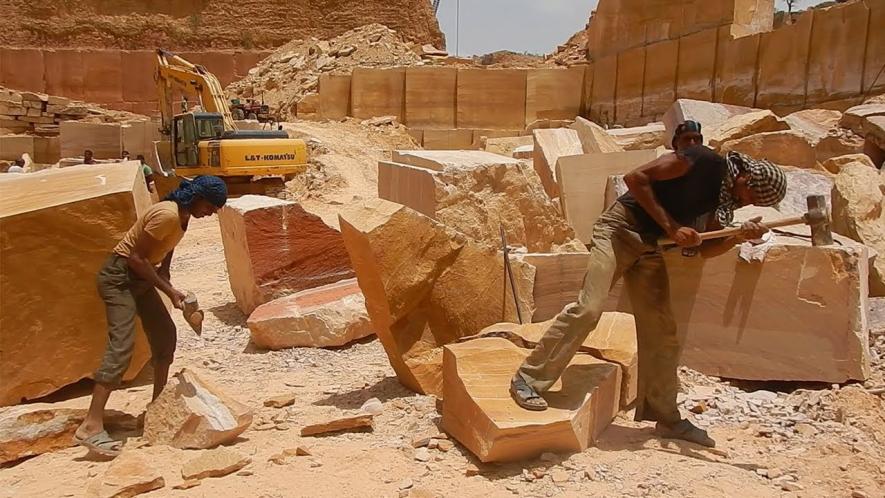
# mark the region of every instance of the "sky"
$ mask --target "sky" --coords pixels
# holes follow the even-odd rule
[[[541,54],[551,53],[574,33],[584,28],[598,0],[441,0],[438,16],[441,28],[446,35],[448,53],[464,56],[480,55],[500,50]],[[798,0],[795,9],[800,10],[822,2],[822,0]],[[777,10],[787,10],[784,0],[775,0]],[[460,1],[460,30],[456,29],[456,11]]]

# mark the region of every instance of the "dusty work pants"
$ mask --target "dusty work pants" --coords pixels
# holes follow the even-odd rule
[[[518,373],[538,392],[545,392],[556,382],[590,332],[596,328],[611,287],[622,276],[632,304],[636,324],[638,348],[638,387],[635,419],[673,423],[681,419],[676,402],[678,386],[677,365],[680,352],[680,345],[670,303],[668,275],[660,249],[646,238],[645,242],[637,231],[632,213],[617,201],[595,223],[589,248],[590,254],[588,267],[577,302],[569,305],[562,311],[520,368]]]

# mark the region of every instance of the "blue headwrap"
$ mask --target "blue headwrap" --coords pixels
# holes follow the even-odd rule
[[[225,205],[227,198],[227,187],[223,180],[215,176],[206,176],[198,176],[192,180],[183,180],[178,188],[167,195],[165,200],[171,200],[184,207],[189,207],[197,197],[202,197],[219,209]]]

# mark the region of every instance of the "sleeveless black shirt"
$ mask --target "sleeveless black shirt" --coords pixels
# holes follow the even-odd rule
[[[684,226],[691,226],[696,218],[715,210],[718,206],[720,188],[727,171],[727,165],[725,159],[707,147],[697,145],[676,153],[689,162],[690,168],[685,175],[673,179],[653,182],[651,187],[659,203],[677,222]],[[635,215],[638,232],[659,235],[664,231],[639,204],[629,191],[617,199]]]

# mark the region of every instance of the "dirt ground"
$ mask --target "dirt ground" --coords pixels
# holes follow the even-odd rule
[[[128,437],[124,451],[138,451],[150,456],[167,485],[145,496],[231,497],[366,496],[445,496],[486,497],[509,496],[792,496],[885,497],[885,408],[881,397],[868,393],[863,385],[839,386],[729,383],[682,369],[683,386],[680,401],[686,409],[705,397],[719,403],[697,417],[698,423],[709,427],[719,446],[714,450],[654,438],[650,424],[633,423],[628,412],[617,418],[593,448],[578,454],[549,455],[522,463],[483,465],[458,443],[448,452],[431,448],[429,461],[418,461],[412,440],[427,433],[439,433],[438,399],[415,394],[400,386],[379,342],[373,337],[336,350],[302,348],[279,351],[257,351],[250,343],[244,315],[237,309],[229,286],[217,218],[194,220],[176,253],[171,272],[175,286],[196,292],[207,314],[202,338],[194,335],[176,312],[180,343],[172,372],[189,367],[231,396],[255,408],[255,422],[230,448],[252,459],[243,471],[220,478],[208,478],[190,490],[173,490],[181,482],[180,465],[200,452],[144,445],[136,430],[114,435]],[[367,129],[356,124],[301,124],[292,126],[336,151],[319,155],[313,178],[290,184],[292,194],[327,208],[330,219],[337,206],[372,193],[374,163],[386,154],[381,149],[405,140],[399,131]],[[110,463],[92,459],[83,448],[72,448],[32,458],[0,471],[0,497],[81,497],[90,481],[100,478]],[[301,427],[361,406],[373,396],[384,404],[372,431],[313,438],[299,437]],[[113,394],[108,407],[138,417],[149,401],[151,387],[142,381]],[[310,447],[311,456],[289,457],[284,465],[268,461],[272,455],[297,446]],[[280,409],[263,407],[263,401],[279,394],[295,394],[295,405]],[[874,357],[875,378],[866,387],[883,384],[883,357]],[[337,178],[334,189],[307,191],[310,182]],[[57,402],[55,406],[86,408],[88,396]],[[726,400],[737,400],[747,411],[724,409]],[[878,337],[875,343],[881,352],[885,337]]]

